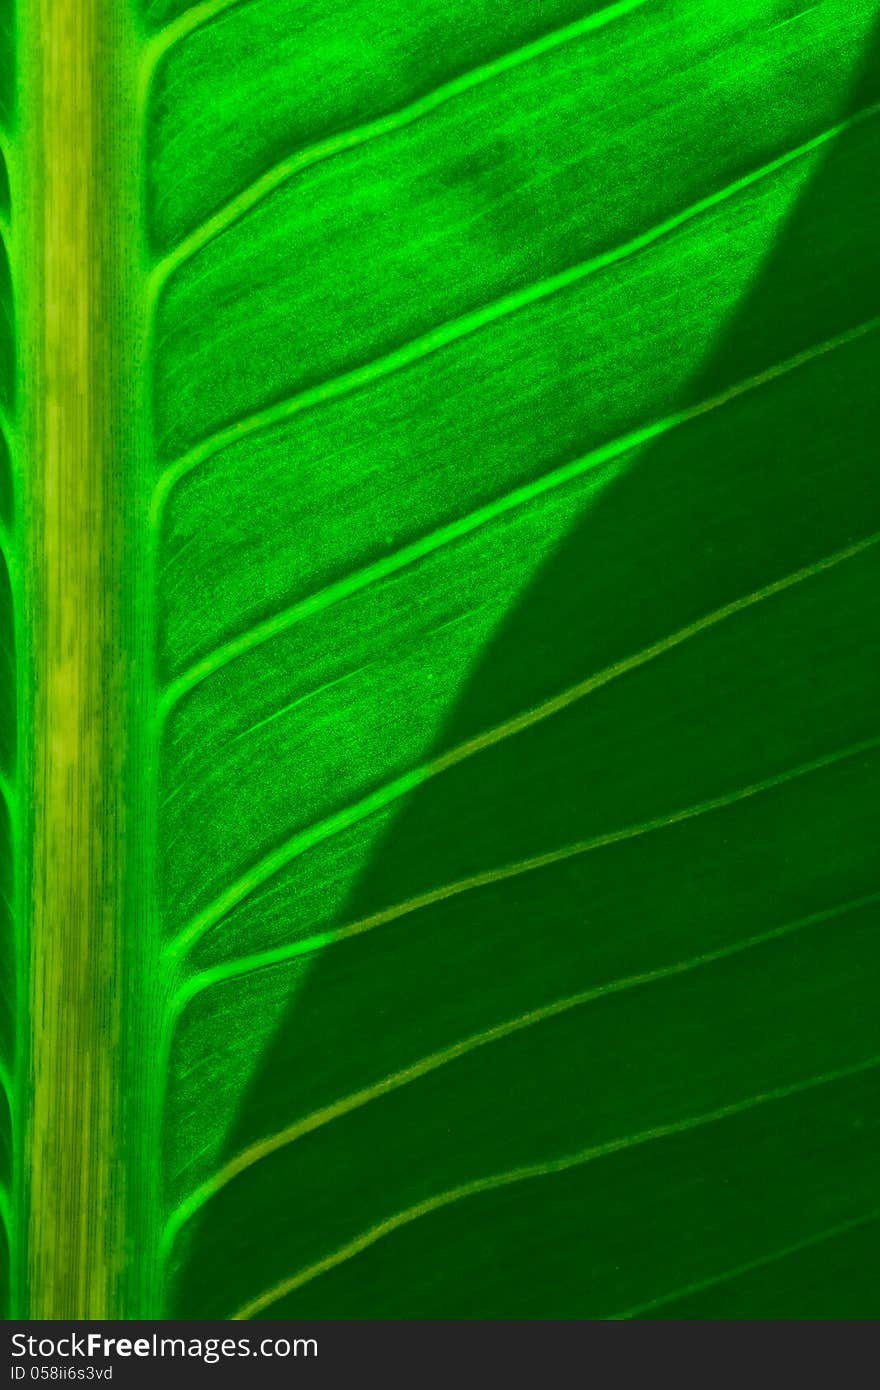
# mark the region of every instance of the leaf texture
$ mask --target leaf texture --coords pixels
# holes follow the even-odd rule
[[[203,0],[195,6],[157,0],[137,13],[139,228],[124,230],[144,264],[130,285],[144,389],[129,405],[149,485],[128,539],[148,657],[137,774],[149,791],[139,883],[157,963],[129,1017],[151,1033],[140,1079],[149,1120],[131,1141],[161,1187],[139,1233],[157,1269],[154,1310],[167,1317],[822,1318],[876,1317],[880,1039],[876,1008],[880,890],[874,821],[879,763],[880,492],[876,486],[880,198],[880,9],[875,0],[553,0],[540,4],[461,0]],[[12,653],[14,621],[1,591],[0,642]],[[11,782],[14,718],[1,729]]]
[[[16,614],[15,582],[18,529],[16,510],[16,462],[15,457],[16,373],[15,320],[10,259],[12,220],[10,180],[7,161],[14,110],[15,52],[11,0],[0,7],[0,1227],[0,1313],[8,1315],[14,1234],[13,1211],[13,1161],[16,1097],[16,1043],[19,966],[16,944],[17,737]]]
[[[877,156],[875,7],[760,4],[564,6],[351,5],[331,17],[320,7],[257,3],[220,10],[163,53],[150,106],[151,233],[159,259],[154,365],[162,740],[160,829],[163,927],[185,975],[171,1045],[166,1133],[175,1311],[366,1316],[611,1316],[770,1255],[872,1207],[870,1126],[835,1176],[836,1157],[800,1154],[806,1115],[838,1151],[874,1077],[851,1068],[880,1052],[873,1008],[877,874],[866,810],[876,783],[876,669],[866,625],[876,622],[878,516],[873,482],[877,195],[866,173]],[[642,1256],[647,1203],[666,1218]],[[727,1196],[761,1182],[762,1203]],[[242,53],[242,86],[226,79]]]

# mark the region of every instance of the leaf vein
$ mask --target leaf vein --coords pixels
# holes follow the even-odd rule
[[[211,22],[233,8],[241,8],[248,0],[203,0],[194,4],[165,24],[153,31],[147,40],[143,55],[145,74],[148,81],[162,59],[170,50],[195,31],[205,27]]]
[[[680,1135],[778,1101],[864,1074],[880,1066],[880,1055],[820,1074],[801,1081],[760,1093],[702,1114],[675,1121],[554,1159],[526,1165],[461,1184],[396,1213],[356,1236],[345,1245],[250,1300],[231,1315],[233,1320],[247,1320],[317,1277],[335,1268],[396,1231],[439,1210],[480,1195],[525,1181],[558,1174],[619,1152]]]
[[[640,1304],[614,1316],[608,1320],[626,1320],[640,1318],[656,1309],[679,1301],[684,1298],[734,1281],[740,1277],[830,1241],[840,1236],[851,1233],[880,1220],[880,1208],[860,1216],[836,1224],[767,1254],[730,1268],[715,1276],[691,1283],[667,1294]]]
[[[296,833],[257,862],[188,922],[167,949],[170,957],[181,956],[211,927],[274,875],[307,850],[368,817],[441,774],[485,750],[550,718],[598,689],[660,657],[729,618],[821,574],[875,546],[880,538],[879,532],[715,610],[654,643],[596,673],[546,701],[471,738],[435,758],[412,769],[323,820]]]
[[[453,99],[590,32],[601,28],[646,4],[648,0],[618,0],[603,9],[551,32],[457,76],[399,109],[328,137],[289,155],[265,171],[184,237],[155,267],[153,289],[154,296],[177,269],[244,216],[273,192],[304,169],[412,124]],[[214,11],[226,9],[238,0],[215,0],[201,8]]]
[[[751,172],[628,241],[566,269],[514,291],[457,318],[449,320],[384,355],[242,417],[199,441],[164,468],[158,479],[151,507],[152,525],[157,525],[170,491],[181,478],[232,444],[284,422],[297,414],[353,392],[401,370],[511,314],[565,290],[596,273],[641,252],[695,218],[880,112],[879,102]]]
[[[303,1117],[299,1121],[243,1150],[197,1188],[171,1213],[162,1239],[166,1255],[180,1230],[208,1201],[244,1171],[310,1133],[421,1078],[485,1046],[489,1045],[600,999],[678,976],[732,957],[880,901],[880,891],[754,935],[730,945],[665,966],[612,980],[535,1008],[458,1041]]]
[[[250,627],[213,650],[165,686],[161,692],[156,716],[161,727],[176,704],[200,683],[237,658],[290,629],[298,623],[399,572],[509,512],[590,472],[617,460],[629,452],[782,377],[828,353],[852,343],[880,329],[880,316],[808,349],[705,400],[618,437],[500,497],[380,559],[353,572]]]

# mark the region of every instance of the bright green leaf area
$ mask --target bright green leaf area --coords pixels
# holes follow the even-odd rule
[[[17,956],[15,921],[15,857],[12,783],[15,770],[17,737],[14,599],[10,568],[11,536],[14,526],[14,488],[10,441],[10,421],[14,413],[15,334],[12,283],[8,244],[10,196],[5,139],[0,142],[0,1227],[0,1311],[7,1311],[10,1270],[10,1234],[13,1224],[11,1193],[13,1184],[14,1080]],[[0,128],[9,125],[14,107],[14,45],[12,0],[0,2]]]
[[[148,438],[157,491],[131,546],[152,577],[148,609],[159,689],[141,759],[158,769],[151,825],[157,927],[165,944],[165,1034],[143,1086],[163,1093],[163,1133],[142,1136],[161,1175],[163,1213],[144,1240],[161,1246],[166,1317],[866,1319],[880,1314],[880,882],[876,822],[880,767],[880,490],[877,483],[880,340],[880,4],[875,0],[387,0],[160,0],[144,12],[143,229],[151,257]],[[11,659],[11,589],[0,582],[0,658]],[[12,775],[15,710],[3,704],[0,767]],[[0,887],[9,888],[15,855],[0,825]],[[0,1050],[11,1066],[10,1009],[0,997]],[[15,978],[9,927],[1,948]]]

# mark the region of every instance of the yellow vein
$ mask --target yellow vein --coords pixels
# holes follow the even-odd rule
[[[160,727],[181,698],[228,663],[281,634],[302,621],[395,574],[513,510],[584,475],[612,463],[633,450],[782,377],[820,357],[863,338],[880,328],[880,317],[876,317],[844,333],[831,338],[734,385],[712,397],[625,434],[514,490],[310,595],[244,631],[199,660],[162,690],[157,707],[157,720]]]
[[[412,769],[323,820],[295,834],[266,855],[189,920],[167,950],[171,957],[183,955],[205,932],[274,875],[306,851],[384,808],[445,771],[557,714],[598,689],[656,659],[724,621],[795,586],[821,574],[875,546],[880,538],[880,531],[723,606],[587,678],[546,701],[467,740],[444,753]]]
[[[453,99],[588,33],[602,28],[646,4],[649,0],[621,0],[603,9],[553,31],[466,72],[397,110],[326,138],[291,154],[267,170],[186,236],[153,268],[152,295],[157,295],[166,281],[177,269],[244,216],[274,191],[304,169],[412,124]],[[220,0],[219,8],[224,9],[236,0]]]
[[[845,1235],[855,1232],[880,1220],[880,1207],[864,1215],[836,1224],[767,1254],[739,1264],[715,1276],[691,1283],[668,1294],[639,1304],[622,1313],[611,1316],[608,1320],[626,1320],[640,1318],[657,1309],[677,1302],[683,1299],[734,1281],[742,1276],[774,1264]]]
[[[399,371],[509,315],[564,290],[590,276],[645,249],[677,229],[834,138],[880,112],[880,102],[829,129],[676,214],[629,241],[442,324],[382,356],[243,417],[209,435],[165,467],[157,483],[151,510],[152,523],[157,526],[168,494],[181,478],[222,450],[246,438],[289,420],[299,413],[351,393]]]
[[[376,1224],[327,1256],[277,1284],[246,1303],[230,1316],[235,1320],[249,1319],[317,1277],[334,1269],[396,1231],[453,1204],[521,1182],[561,1173],[616,1153],[675,1136],[733,1117],[756,1108],[869,1072],[880,1065],[880,1055],[856,1063],[828,1071],[798,1082],[772,1089],[698,1115],[656,1126],[625,1137],[589,1147],[563,1157],[525,1165],[455,1186],[398,1212]]]
[[[311,1113],[282,1130],[255,1143],[237,1155],[197,1188],[170,1214],[163,1236],[163,1249],[166,1256],[179,1231],[201,1207],[242,1172],[307,1135],[483,1047],[495,1043],[599,999],[672,978],[734,956],[836,918],[863,905],[880,902],[878,893],[786,924],[723,947],[662,967],[624,977],[542,1005],[456,1042]]]

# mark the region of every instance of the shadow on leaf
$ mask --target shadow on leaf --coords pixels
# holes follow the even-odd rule
[[[675,406],[685,410],[755,378],[752,388],[656,438],[558,547],[487,649],[435,747],[438,753],[477,738],[484,745],[411,795],[351,897],[343,920],[387,919],[319,955],[257,1070],[228,1141],[228,1157],[315,1106],[352,1103],[233,1179],[190,1224],[174,1315],[222,1316],[302,1269],[321,1273],[266,1309],[267,1317],[610,1317],[664,1298],[673,1288],[708,1287],[696,1317],[730,1317],[877,1316],[878,1247],[848,1233],[872,1204],[880,1133],[875,1076],[852,1070],[880,1050],[876,1013],[878,876],[872,814],[879,770],[878,551],[869,547],[825,565],[880,529],[876,471],[880,334],[855,332],[880,313],[879,121],[867,118],[815,154],[815,172],[710,358]],[[840,117],[846,119],[880,99],[880,67],[874,50]],[[644,660],[558,708],[546,703],[641,652]],[[619,1152],[542,1177],[540,1168],[635,1135]],[[221,1262],[227,1271],[209,1308],[200,1271]],[[720,1276],[749,1265],[778,1271],[757,1285]],[[797,1250],[815,1232],[831,1232],[828,1260]],[[491,736],[524,710],[535,716],[509,737]],[[493,1176],[521,1169],[522,1179],[493,1187]]]

